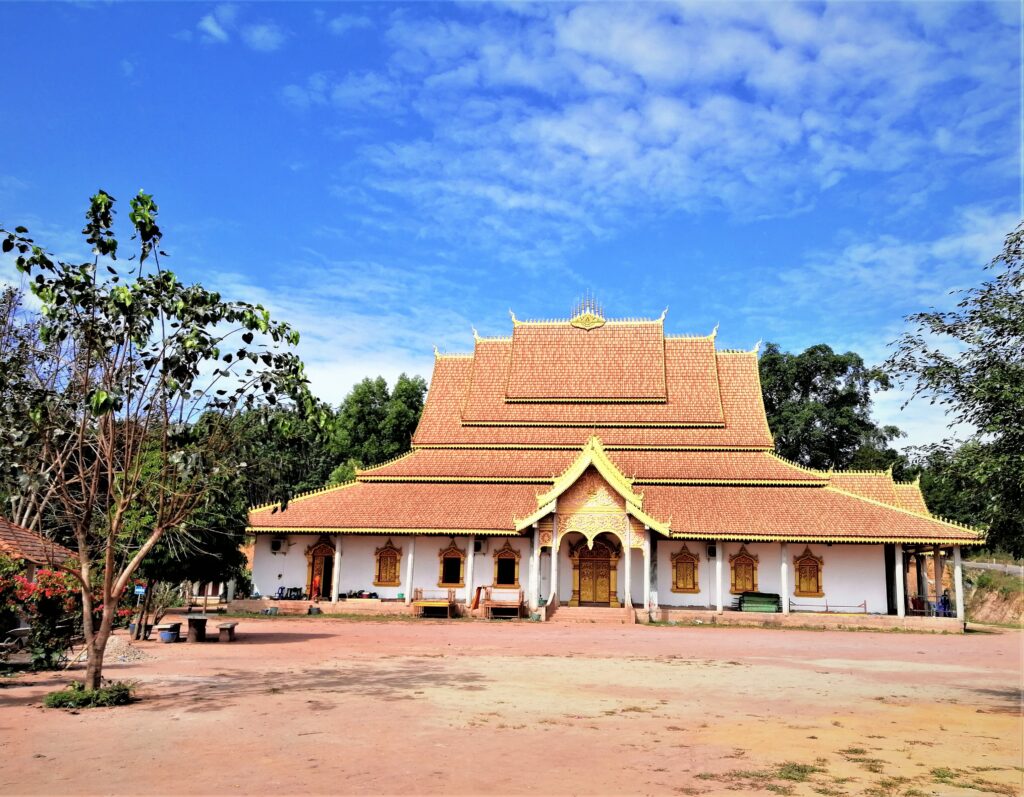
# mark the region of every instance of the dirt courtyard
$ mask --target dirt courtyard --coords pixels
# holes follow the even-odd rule
[[[28,675],[0,682],[0,794],[509,794],[655,794],[934,795],[1022,793],[1021,634],[1015,631],[948,636],[893,633],[428,621],[357,621],[315,618],[240,619],[236,643],[138,643],[142,660],[108,664],[107,677],[137,682],[140,701],[128,707],[70,712],[40,708],[42,696],[67,681],[67,675]]]

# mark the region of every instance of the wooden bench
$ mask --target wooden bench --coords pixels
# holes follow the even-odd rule
[[[506,612],[514,612],[514,616],[518,618],[522,616],[522,610],[524,595],[523,589],[516,591],[492,586],[484,587],[484,595],[483,604],[487,619],[494,619],[495,611]]]
[[[218,624],[219,638],[219,642],[231,642],[235,641],[235,629],[238,623],[236,622]]]
[[[425,610],[429,608],[445,609],[447,617],[450,619],[454,616],[456,603],[454,589],[448,589],[446,594],[443,598],[439,595],[425,594],[422,588],[416,588],[414,592],[412,604],[418,616],[423,616]]]

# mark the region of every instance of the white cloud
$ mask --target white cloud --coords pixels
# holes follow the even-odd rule
[[[458,21],[403,10],[392,15],[383,39],[391,51],[386,67],[331,77],[330,89],[295,83],[284,90],[285,101],[303,107],[332,104],[345,113],[348,126],[361,114],[374,121],[374,143],[362,152],[373,172],[365,185],[400,204],[407,223],[449,240],[465,240],[469,226],[502,257],[529,263],[653,214],[722,210],[739,219],[783,217],[806,211],[824,193],[862,175],[872,179],[879,197],[898,213],[936,185],[922,180],[904,195],[889,188],[902,186],[911,167],[928,176],[938,170],[987,169],[994,159],[1010,167],[1017,151],[1012,130],[1019,100],[1012,66],[1017,60],[1015,29],[980,7],[924,16],[904,6],[841,3],[818,6],[769,3],[697,3],[552,5],[471,7]],[[494,197],[556,197],[560,207],[573,209],[554,221],[545,202],[519,203],[516,217],[493,217]],[[399,123],[393,140],[380,132],[380,123]],[[476,187],[462,196],[449,189],[460,184]],[[410,140],[406,118],[421,132]]]
[[[373,21],[366,16],[347,14],[341,14],[328,21],[327,27],[330,32],[336,35],[343,35],[353,30],[366,29],[373,27]]]
[[[252,49],[261,52],[272,52],[281,48],[285,43],[287,36],[284,30],[273,23],[263,22],[265,23],[247,25],[242,28],[241,36],[246,45]]]
[[[227,29],[233,24],[236,13],[233,6],[225,5],[220,5],[211,13],[203,16],[196,25],[201,35],[201,40],[207,43],[226,43],[231,39]]]

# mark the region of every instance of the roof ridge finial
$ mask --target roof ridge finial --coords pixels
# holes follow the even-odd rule
[[[666,318],[669,308],[670,307],[666,306],[663,311],[658,320],[661,322],[664,322]]]
[[[481,339],[475,326],[470,325],[473,333],[474,341],[478,343]]]
[[[762,344],[764,340],[759,338],[755,344],[753,348],[752,353],[756,355],[758,354]]]
[[[435,359],[436,358],[440,356],[440,352],[438,347],[436,344],[433,347]]]
[[[599,327],[605,324],[604,308],[596,299],[590,291],[574,305],[570,319],[570,325],[588,331]]]
[[[511,307],[508,311],[514,326],[518,326],[521,322],[517,318],[514,313]]]
[[[716,322],[715,326],[709,336],[713,341],[717,338],[720,322]]]

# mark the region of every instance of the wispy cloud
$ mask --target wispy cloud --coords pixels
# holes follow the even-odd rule
[[[288,32],[275,22],[267,21],[243,24],[238,6],[230,3],[218,4],[210,13],[202,16],[197,23],[198,41],[207,44],[228,44],[236,35],[243,44],[256,52],[273,52],[282,48],[288,40]],[[187,41],[192,40],[191,31],[181,31],[176,38]]]
[[[241,36],[246,45],[254,50],[262,52],[272,52],[281,48],[285,43],[287,36],[284,30],[274,23],[266,22],[244,26],[241,31]]]
[[[368,29],[373,27],[373,22],[369,17],[360,15],[346,14],[341,14],[330,19],[327,23],[328,30],[333,34],[341,36],[355,30]]]
[[[201,17],[197,24],[200,35],[200,40],[206,43],[227,43],[231,37],[228,31],[234,26],[237,15],[237,7],[232,4],[220,4],[211,12]]]
[[[495,256],[526,263],[554,257],[583,242],[663,213],[725,212],[738,219],[781,218],[805,212],[840,185],[867,175],[876,183],[870,200],[889,213],[904,197],[890,189],[903,183],[907,169],[977,170],[1014,161],[1013,121],[1017,104],[1015,24],[986,6],[952,7],[930,13],[913,6],[684,3],[680,4],[496,6],[438,18],[408,10],[393,13],[383,35],[390,52],[386,68],[339,73],[317,88],[296,83],[282,93],[293,106],[334,108],[338,113],[373,115],[374,142],[362,150],[363,164],[371,168],[366,187],[388,197],[409,225],[462,242],[469,228]],[[391,133],[381,131],[382,111],[390,112]],[[420,133],[410,138],[406,117],[412,116]],[[915,191],[937,190],[925,181]]]

